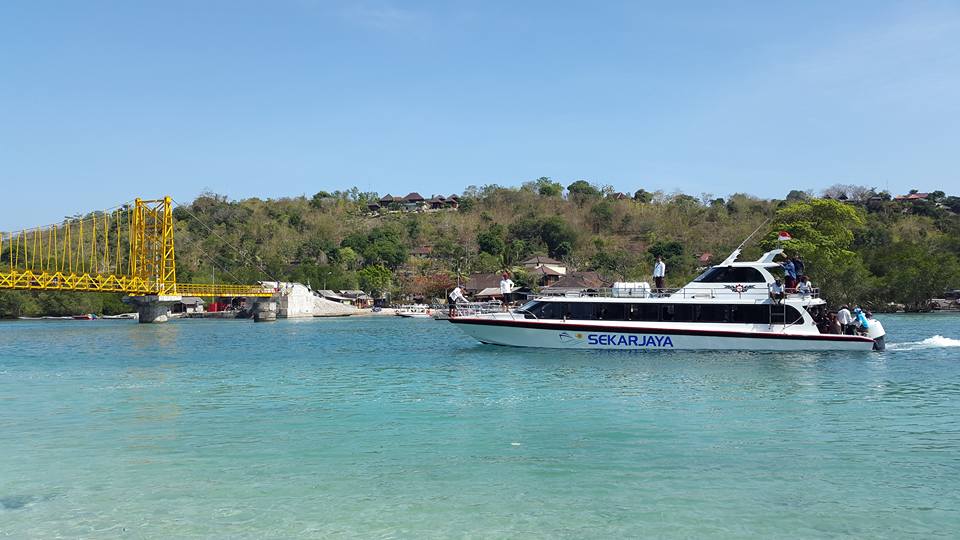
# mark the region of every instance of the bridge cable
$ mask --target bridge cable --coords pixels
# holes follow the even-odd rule
[[[244,250],[232,244],[210,227],[190,210],[188,206],[177,201],[171,198],[171,201],[179,207],[183,208],[191,217],[205,228],[212,234],[218,238],[229,247],[234,250],[273,281],[279,284],[281,281],[274,276]],[[222,269],[236,279],[231,272]]]

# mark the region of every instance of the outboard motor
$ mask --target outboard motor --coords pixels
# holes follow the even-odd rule
[[[885,331],[882,325],[878,320],[872,318],[868,320],[869,325],[867,329],[867,337],[868,337],[874,340],[873,351],[885,351]]]

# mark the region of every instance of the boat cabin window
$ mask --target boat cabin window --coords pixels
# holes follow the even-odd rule
[[[707,283],[765,283],[764,277],[757,269],[750,267],[714,267],[706,271],[695,279],[694,282]]]
[[[519,310],[528,319],[561,319],[603,321],[683,322],[761,324],[801,324],[804,318],[794,306],[774,305],[771,312],[771,304],[698,304],[680,303],[674,304],[658,303],[568,302],[531,301]]]

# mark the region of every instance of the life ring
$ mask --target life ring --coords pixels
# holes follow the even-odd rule
[[[737,294],[741,294],[745,291],[745,287],[741,284],[737,284],[734,288],[735,292],[739,293]]]

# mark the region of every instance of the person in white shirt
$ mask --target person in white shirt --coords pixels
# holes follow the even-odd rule
[[[771,299],[778,303],[785,298],[785,291],[780,278],[775,278],[774,282],[769,284],[768,288],[769,290],[769,295]]]
[[[837,319],[841,326],[842,334],[853,334],[853,317],[847,305],[843,305],[837,313]]]
[[[502,279],[500,282],[500,290],[504,307],[508,304],[513,301],[512,292],[515,286],[514,282],[509,278],[509,274],[505,271],[502,275]]]
[[[653,271],[653,276],[655,283],[655,287],[658,291],[662,290],[665,286],[664,282],[665,278],[665,274],[666,266],[661,256],[657,256]]]
[[[806,275],[801,276],[796,288],[797,292],[804,297],[810,296],[813,292],[813,288],[812,284]]]
[[[463,294],[461,289],[458,284],[449,294],[448,297],[448,304],[449,312],[450,316],[455,316],[456,312],[456,302],[467,302],[467,300]]]

